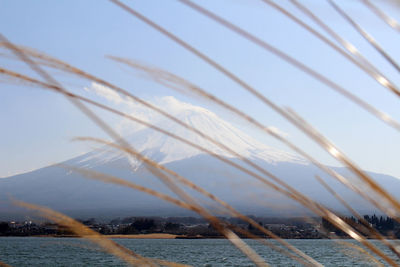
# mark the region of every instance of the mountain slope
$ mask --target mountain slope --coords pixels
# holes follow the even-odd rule
[[[34,171],[0,180],[0,217],[10,217],[27,213],[10,205],[8,195],[29,202],[48,206],[75,216],[87,217],[94,216],[112,217],[134,215],[172,215],[187,214],[182,210],[139,192],[118,186],[84,178],[80,174],[58,166],[51,166]],[[247,175],[198,150],[153,130],[135,124],[127,139],[138,151],[195,182],[244,212],[269,216],[278,215],[300,215],[305,212],[299,205],[288,200]],[[321,172],[300,157],[267,146],[248,136],[206,109],[181,102],[171,97],[165,97],[157,104],[175,116],[253,161],[305,194],[335,210],[344,211],[339,203],[324,190],[314,177],[317,174],[324,176]],[[105,148],[65,161],[63,165],[92,169],[99,172],[106,173],[173,195],[164,185],[136,160],[128,158],[124,154]],[[138,116],[162,128],[172,132],[208,149],[217,154],[230,159],[239,164],[244,164],[222,149],[191,132],[153,113],[137,108],[136,112]],[[365,213],[376,212],[371,207],[354,194],[335,181],[329,181],[330,185],[352,203],[353,207]],[[371,174],[392,193],[396,193],[400,188],[400,181],[393,177],[376,174]],[[198,194],[188,190],[191,195],[199,198]],[[340,173],[346,173],[344,169],[336,168]],[[200,197],[200,201],[211,204],[204,199]]]

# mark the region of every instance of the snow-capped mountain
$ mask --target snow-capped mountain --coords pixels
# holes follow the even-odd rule
[[[176,215],[188,213],[143,193],[119,186],[85,178],[78,173],[59,166],[50,166],[27,173],[0,180],[0,219],[28,213],[11,205],[8,196],[29,202],[47,206],[75,216],[86,217],[95,216],[112,217],[134,215]],[[123,129],[129,129],[125,139],[139,152],[184,176],[241,210],[249,214],[253,213],[268,216],[284,215],[289,216],[304,214],[305,209],[268,188],[248,175],[195,148],[189,146],[169,136],[138,124],[125,121],[121,123]],[[207,109],[180,101],[172,97],[165,97],[153,102],[158,107],[219,142],[231,148],[239,154],[251,160],[269,172],[279,177],[302,193],[336,210],[344,211],[340,203],[327,193],[314,177],[316,174],[325,177],[323,173],[303,159],[295,155],[272,148],[257,141]],[[95,171],[109,174],[173,195],[170,191],[137,160],[126,156],[126,154],[113,150],[106,146],[62,163],[62,165],[90,169]],[[190,141],[238,164],[243,165],[241,160],[214,144],[196,134],[150,110],[137,104],[130,104],[132,115]],[[375,211],[358,196],[331,179],[327,182],[357,209],[369,213]],[[400,181],[396,178],[380,174],[369,173],[393,194],[400,190]],[[215,207],[203,198],[198,199],[211,208]],[[347,173],[343,168],[334,168],[341,173]],[[197,193],[186,190],[195,197],[199,197]]]
[[[298,156],[272,148],[258,141],[239,130],[226,121],[222,119],[212,112],[204,108],[180,101],[170,95],[157,100],[156,105],[161,108],[191,127],[197,129],[212,139],[232,149],[241,156],[251,159],[264,161],[273,164],[279,162],[290,162],[302,164],[307,164],[307,162]],[[161,164],[164,164],[189,158],[207,153],[182,142],[153,129],[144,127],[140,125],[135,125],[130,129],[132,133],[125,138],[138,151]],[[142,120],[148,122],[177,136],[181,137],[218,155],[230,158],[236,157],[222,148],[190,130],[150,110],[144,112],[142,107],[136,106],[132,115],[136,117],[139,115]],[[120,159],[127,156],[121,153],[105,151],[104,153],[90,153],[85,157],[80,159],[80,163],[87,162],[96,165]],[[133,160],[134,167],[140,163]]]

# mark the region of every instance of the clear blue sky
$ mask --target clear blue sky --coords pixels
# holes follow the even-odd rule
[[[135,59],[169,70],[186,78],[252,115],[267,125],[274,126],[289,134],[289,138],[327,164],[338,165],[335,161],[263,104],[206,64],[108,1],[98,0],[75,1],[71,0],[47,1],[0,0],[0,31],[13,42],[45,52],[113,82],[148,100],[156,96],[173,95],[180,99],[206,106],[267,144],[279,148],[288,149],[272,139],[254,131],[216,107],[179,94],[136,76],[133,72],[106,59],[105,54]],[[125,1],[130,5],[176,34],[238,75],[281,106],[290,106],[313,124],[365,169],[400,176],[399,152],[400,148],[400,134],[391,129],[336,93],[281,60],[179,3],[171,0],[150,0],[146,1]],[[75,136],[104,136],[97,127],[59,95],[38,89],[21,86],[12,86],[2,82],[0,93],[0,177],[41,167],[70,158],[89,149],[88,145],[69,142]],[[197,1],[202,5],[248,30],[333,79],[365,100],[400,120],[399,100],[318,40],[260,1],[246,0]],[[400,76],[342,19],[323,1],[303,1],[341,34],[351,41],[373,62],[396,83],[400,84]],[[373,35],[392,56],[400,61],[400,36],[372,14],[356,0],[336,1]],[[58,72],[52,72],[56,77],[75,90],[82,90],[88,83],[72,80]],[[396,18],[400,20],[400,8],[386,1],[377,1],[383,9]],[[11,60],[0,59],[1,66],[21,71],[27,70],[23,65]],[[279,1],[291,10],[296,10],[286,1]]]

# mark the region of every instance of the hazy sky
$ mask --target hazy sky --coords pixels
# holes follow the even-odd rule
[[[0,32],[16,44],[30,47],[44,52],[110,81],[145,99],[168,95],[172,95],[182,100],[206,107],[270,146],[287,150],[285,146],[247,126],[241,121],[219,108],[199,99],[181,95],[138,76],[135,72],[104,57],[110,55],[133,59],[165,69],[182,76],[255,117],[267,125],[277,127],[288,135],[291,140],[327,164],[338,165],[334,160],[257,99],[202,61],[110,2],[101,0],[71,1],[43,1],[0,0]],[[285,62],[176,1],[168,0],[125,1],[125,2],[217,61],[281,106],[293,108],[311,123],[365,169],[400,176],[399,152],[400,148],[400,134],[374,118],[354,104]],[[0,178],[41,167],[64,160],[89,150],[91,146],[70,141],[75,136],[105,136],[97,127],[61,96],[38,88],[10,85],[0,76]],[[260,1],[246,0],[210,0],[197,2],[240,26],[320,72],[376,107],[400,120],[399,99],[371,79],[348,61],[275,10]],[[384,73],[400,86],[399,74],[384,60],[323,0],[302,1],[340,34],[353,43]],[[400,61],[400,35],[377,18],[357,0],[335,1],[377,39],[391,56]],[[87,94],[82,88],[91,86],[90,82],[73,79],[69,76],[53,69],[52,74],[70,89]],[[31,74],[22,63],[1,57],[0,66]],[[393,17],[400,19],[400,8],[388,2],[374,1]],[[112,125],[118,125],[119,119],[100,112]],[[287,1],[277,1],[297,14],[301,14]]]

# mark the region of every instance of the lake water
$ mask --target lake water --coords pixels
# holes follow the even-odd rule
[[[110,255],[104,253],[90,242],[77,238],[47,238],[25,237],[5,237],[0,239],[0,260],[13,266],[125,266],[124,263]],[[195,240],[183,239],[116,239],[117,242],[146,257],[153,257],[198,266],[254,266],[241,253],[226,240],[218,239],[199,239]],[[330,240],[286,240],[326,266],[375,266],[367,258],[356,251]],[[298,263],[253,240],[247,240],[249,244],[273,266],[301,266]],[[392,253],[376,241],[371,241],[394,258]],[[345,241],[355,244],[355,241]]]

